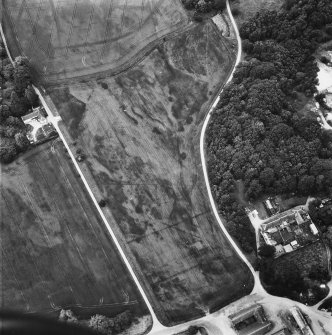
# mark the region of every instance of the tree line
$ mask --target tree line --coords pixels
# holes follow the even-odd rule
[[[132,323],[134,318],[132,314],[129,310],[125,310],[125,311],[113,317],[107,317],[103,315],[98,314],[91,316],[90,320],[89,320],[87,325],[97,333],[107,335],[111,335],[120,333],[129,328]],[[72,323],[79,324],[85,324],[85,322],[78,319],[78,318],[71,310],[67,310],[61,309],[59,316],[59,321]]]
[[[29,146],[29,142],[26,136],[26,128],[20,117],[28,113],[29,109],[38,105],[38,97],[34,91],[32,85],[32,78],[28,60],[23,57],[17,57],[13,65],[10,61],[7,55],[2,41],[0,41],[0,87],[1,91],[0,98],[0,163],[11,163],[19,153],[26,151]]]
[[[297,112],[294,102],[296,98],[305,96],[312,97],[316,90],[318,68],[313,55],[319,44],[332,39],[332,4],[330,0],[288,0],[281,11],[264,11],[258,13],[241,27],[240,32],[246,57],[234,73],[233,81],[224,89],[218,105],[211,118],[207,131],[206,142],[207,146],[209,177],[216,202],[227,220],[230,233],[238,240],[245,251],[250,251],[255,241],[250,222],[242,206],[235,199],[236,181],[240,180],[244,183],[246,200],[256,200],[262,196],[293,193],[304,195],[330,192],[332,183],[332,171],[331,132],[323,131],[316,119],[302,116]]]
[[[299,251],[298,258],[293,257],[294,254],[284,255],[274,260],[272,255],[266,255],[267,247],[271,248],[271,246],[264,246],[260,247],[265,250],[264,254],[260,248],[260,254],[261,258],[259,263],[260,277],[266,289],[270,294],[286,297],[312,305],[323,299],[327,293],[326,287],[320,288],[321,283],[325,284],[331,280],[326,262],[321,260],[321,256],[324,260],[325,247],[320,241],[314,245],[310,245]],[[312,295],[307,293],[311,291]],[[303,262],[298,259],[302,258]]]
[[[201,21],[203,19],[201,15],[201,14],[213,12],[218,11],[225,9],[226,5],[226,0],[182,0],[182,3],[187,10],[194,10],[194,17],[197,21]]]
[[[327,245],[332,249],[332,199],[327,203],[323,204],[321,198],[317,198],[309,203],[309,214],[314,223],[318,226],[324,240]]]

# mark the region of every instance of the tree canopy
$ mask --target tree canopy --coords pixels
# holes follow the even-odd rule
[[[98,332],[102,334],[109,335],[115,334],[120,332],[123,331],[129,327],[132,322],[132,316],[129,310],[124,311],[124,312],[117,315],[113,318],[110,318],[99,314],[92,316],[89,322],[89,327],[90,327]]]
[[[200,14],[218,10],[223,10],[226,6],[226,0],[182,0],[182,2],[184,6],[187,10],[195,10],[195,14],[194,17],[197,18],[201,18]]]
[[[207,131],[206,139],[208,156],[209,174],[213,192],[220,210],[227,219],[230,231],[246,250],[254,241],[249,221],[241,205],[237,204],[234,192],[236,181],[243,181],[246,200],[253,201],[263,196],[290,193],[306,196],[329,191],[331,187],[332,155],[330,148],[331,136],[323,132],[315,117],[307,118],[300,115],[294,106],[294,99],[299,95],[313,96],[316,90],[318,68],[313,55],[319,43],[332,39],[332,35],[327,25],[332,23],[332,2],[328,0],[303,0],[301,1],[287,1],[283,10],[279,12],[271,11],[263,11],[258,13],[241,27],[240,32],[246,57],[236,70],[232,82],[226,87],[221,95],[219,103],[211,118]]]
[[[19,57],[15,59],[14,66],[10,61],[6,53],[2,42],[0,42],[0,60],[1,64],[0,71],[1,90],[0,103],[0,139],[1,143],[0,150],[0,163],[11,163],[20,152],[24,152],[29,146],[29,142],[25,135],[26,133],[25,126],[20,117],[28,113],[29,108],[34,107],[38,104],[38,98],[31,85],[31,74],[29,64],[27,59],[23,57]]]

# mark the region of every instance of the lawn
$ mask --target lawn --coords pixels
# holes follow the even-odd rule
[[[230,47],[230,42],[222,37],[211,21],[202,24],[194,25],[190,30],[175,38],[169,40],[153,50],[148,56],[133,68],[116,77],[106,76],[102,79],[92,79],[48,88],[48,92],[60,114],[69,133],[68,139],[77,143],[75,149],[81,148],[88,159],[82,166],[94,189],[97,197],[106,199],[105,215],[122,241],[141,282],[146,284],[148,295],[157,312],[157,316],[165,325],[172,325],[202,316],[208,311],[220,308],[250,292],[253,286],[253,279],[249,270],[237,255],[218,225],[211,209],[202,171],[199,149],[199,140],[202,123],[213,98],[231,71],[235,56]]]
[[[2,166],[1,181],[1,235],[0,243],[2,252],[1,289],[1,307],[31,313],[43,313],[58,317],[61,308],[70,308],[83,320],[98,312],[111,317],[129,308],[137,318],[148,314],[147,309],[116,249],[111,238],[83,186],[61,142],[45,143],[27,152],[10,165]]]
[[[25,0],[3,0],[2,5],[2,18],[8,45],[13,56],[24,54],[28,57],[35,68],[45,81],[51,81],[87,75],[106,70],[111,72],[119,69],[140,52],[149,51],[148,46],[164,36],[187,26],[189,22],[187,15],[179,0],[82,0],[51,0],[47,1]]]

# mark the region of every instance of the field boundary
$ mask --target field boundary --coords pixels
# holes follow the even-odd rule
[[[60,79],[48,79],[47,83],[41,81],[40,85],[44,83],[44,85],[46,88],[55,86],[60,87],[65,84],[66,85],[73,83],[77,83],[77,81],[83,81],[93,79],[101,79],[107,76],[110,77],[120,75],[120,74],[129,70],[141,62],[147,56],[159,45],[166,39],[172,39],[181,34],[185,32],[190,30],[195,24],[190,22],[186,27],[182,27],[178,29],[156,39],[148,44],[140,50],[130,59],[124,63],[112,69],[104,71],[100,70],[94,74],[88,74],[71,77]]]
[[[206,116],[202,127],[200,139],[200,153],[203,172],[207,190],[211,206],[214,214],[219,226],[238,255],[241,259],[246,265],[249,269],[254,279],[254,285],[252,293],[256,293],[265,292],[260,282],[258,273],[254,269],[239,247],[230,235],[225,226],[220,216],[219,217],[219,212],[213,196],[210,184],[207,167],[207,162],[205,156],[205,135],[208,124],[211,117],[212,113],[216,107],[220,99],[220,95],[222,92],[225,86],[231,82],[234,73],[237,67],[241,60],[242,50],[242,43],[236,23],[230,9],[229,0],[227,0],[227,10],[237,37],[237,42],[238,50],[236,60],[229,76],[226,82],[222,86],[219,93],[216,98]]]
[[[178,22],[172,26],[163,28],[163,29],[145,37],[145,38],[139,42],[147,41],[148,43],[142,47],[137,49],[128,59],[121,63],[123,57],[119,57],[115,60],[109,63],[103,64],[87,65],[87,69],[91,70],[95,73],[78,74],[85,71],[81,69],[75,70],[75,73],[66,73],[64,79],[62,73],[52,73],[48,74],[36,73],[36,78],[39,83],[45,87],[57,85],[59,83],[70,83],[77,80],[83,80],[87,78],[96,79],[102,78],[104,75],[111,76],[119,74],[131,68],[141,61],[145,57],[157,46],[159,45],[162,40],[171,39],[188,30],[195,24],[186,16],[186,25],[184,25],[183,20]],[[4,1],[2,1],[2,9],[5,13],[3,20],[5,21],[4,26],[4,30],[9,37],[8,40],[8,48],[12,49],[13,56],[16,57],[20,55],[25,55],[18,40],[18,36],[8,7]],[[181,1],[181,0],[175,0],[185,13],[186,11]],[[84,66],[86,66],[85,59],[85,45],[83,52],[82,62]],[[108,40],[107,40],[102,43],[101,53],[103,53]],[[62,48],[68,50],[69,46],[67,45]],[[48,50],[40,50],[40,52],[48,52]],[[172,29],[169,33],[164,33],[171,29]],[[47,62],[50,62],[49,57]],[[113,62],[115,65],[111,66]],[[112,69],[106,69],[110,67]]]
[[[154,302],[153,306],[155,310],[161,311],[160,315],[164,314],[163,309],[158,308],[160,304],[152,289],[150,288],[150,284],[146,282],[145,277],[142,272],[141,267],[138,263],[132,251],[127,246],[128,242],[124,237],[123,233],[116,224],[112,228],[116,233],[127,255],[131,262],[131,266],[135,269],[136,275],[140,278],[143,285],[147,289],[146,293],[148,294],[150,301]],[[210,103],[208,101],[202,109],[202,114],[200,119],[203,120],[206,116],[206,111],[211,110],[211,105],[215,104],[215,99],[218,98],[220,93],[225,86],[225,82],[219,83],[215,86],[213,98],[209,97]],[[228,52],[227,56],[230,60],[230,64],[229,69],[226,73],[226,80],[232,73],[235,63],[234,59],[235,53],[229,46],[229,40],[222,37],[221,42],[224,45]],[[84,162],[80,163],[82,170],[92,187],[90,186],[98,197],[102,195],[94,180],[94,178]],[[106,211],[109,218],[110,224],[114,220],[112,212],[110,209],[106,208],[102,211]],[[46,92],[44,92],[46,100],[51,102],[49,106],[52,109],[56,110],[55,106]],[[64,133],[69,142],[73,139],[65,128]],[[221,36],[223,35],[213,22],[212,28]],[[253,285],[253,278],[249,277],[248,283],[251,288]],[[234,251],[234,254],[239,261],[242,259]],[[76,81],[74,86],[80,87],[80,83]],[[218,310],[226,306],[223,303]],[[202,174],[198,169],[196,174]],[[196,316],[190,320],[197,320]],[[212,206],[207,204],[213,211]],[[200,131],[199,126],[197,135]],[[204,189],[204,182],[203,182],[202,186]],[[231,242],[229,247],[232,248]],[[103,74],[103,78],[107,75]],[[199,135],[197,138],[199,142]],[[198,155],[197,157],[199,161]],[[225,236],[226,240],[227,236]]]
[[[53,120],[55,124],[57,129],[59,129],[59,133],[61,138],[67,149],[75,166],[81,177],[92,199],[101,215],[108,229],[109,229],[113,239],[116,238],[115,234],[113,232],[113,228],[110,228],[110,226],[106,218],[104,219],[104,215],[101,209],[100,209],[96,199],[89,185],[84,176],[82,171],[78,165],[78,164],[70,148],[68,143],[66,141],[65,137],[62,132],[61,134],[60,126],[58,122],[60,118],[55,119],[53,116]],[[234,63],[229,70],[227,82],[225,83],[220,84],[221,87],[215,90],[218,91],[214,94],[214,98],[210,104],[206,104],[208,105],[204,108],[208,110],[215,107],[219,99],[219,95],[222,90],[226,84],[228,82],[232,79],[231,78],[233,72],[235,68]],[[123,244],[124,244],[121,238],[121,233],[119,236],[120,238],[117,246],[121,251],[119,250],[120,254],[127,258],[127,257],[124,253],[121,248],[123,248]],[[40,99],[42,100],[46,110],[50,112],[51,115],[53,115],[51,110],[49,108],[48,110],[48,106],[45,101],[46,100],[41,99],[44,98],[38,89],[37,92],[42,98]],[[143,287],[142,289],[140,284],[138,279],[136,277],[134,278],[135,284],[137,280],[137,285],[140,291],[140,287],[143,291]],[[143,55],[142,55],[141,59],[136,60],[136,62],[132,66],[136,65],[139,62],[147,55],[145,54]],[[152,316],[156,318],[154,314],[155,313],[151,313],[150,307],[152,308],[148,302],[148,300],[146,302]],[[192,24],[191,24],[185,28],[189,30],[194,25]],[[229,238],[222,228],[222,230],[225,235],[225,237],[229,239]],[[231,240],[229,241],[231,246],[235,242]],[[103,77],[110,74],[104,73],[103,72],[102,77]],[[179,31],[175,32],[170,33],[172,34],[179,34]],[[131,269],[132,264],[127,261],[129,265],[130,269]],[[122,72],[127,70],[131,67],[127,68],[122,70]],[[153,327],[154,329],[156,324],[154,318],[154,323]],[[235,53],[231,52],[229,56],[230,57]],[[209,115],[210,111],[205,117],[205,120]],[[143,297],[145,301],[144,291],[143,292]],[[159,322],[158,326],[159,326],[163,327]],[[71,140],[71,136],[67,139]],[[214,204],[210,202],[210,206]],[[92,77],[88,75],[86,75],[90,78]],[[204,121],[203,126],[204,127],[204,125],[206,121]],[[148,287],[150,286],[148,285],[143,285]],[[75,83],[77,79],[78,78],[75,78]],[[161,39],[165,38],[165,36],[161,38]],[[130,272],[130,274],[132,270],[134,274],[134,272],[132,269]],[[220,85],[215,85],[218,87]],[[215,98],[217,100],[213,101]],[[128,254],[131,256],[131,253]],[[126,265],[128,264],[125,261]],[[96,77],[98,78],[98,74]],[[241,259],[241,255],[239,255],[240,257]],[[204,128],[201,130],[203,131]],[[216,26],[215,29],[217,29]],[[203,160],[202,163],[204,163]],[[137,269],[134,270],[137,271]],[[136,274],[133,275],[136,276]],[[135,261],[134,264],[136,263]],[[147,297],[145,298],[148,299]],[[114,238],[113,237],[114,234]]]
[[[117,238],[106,218],[98,203],[96,198],[87,181],[67,141],[61,130],[58,122],[62,120],[58,113],[53,114],[46,102],[43,95],[37,87],[33,86],[41,102],[47,113],[50,120],[54,126],[58,133],[60,138],[68,152],[69,155],[85,187],[85,188],[94,204],[113,241],[115,246],[119,253],[124,264],[132,278],[147,307],[152,318],[152,329],[157,328],[158,331],[166,327],[160,323],[147,297],[145,292],[138,279],[132,266],[123,250],[123,242],[120,243]],[[3,35],[2,24],[0,21],[0,29],[4,43],[5,45],[5,36]],[[7,47],[8,56],[13,64],[13,60],[9,51]],[[68,133],[69,140],[72,140]]]

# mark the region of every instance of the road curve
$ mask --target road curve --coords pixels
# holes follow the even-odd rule
[[[38,88],[34,87],[37,94],[48,115],[48,117],[56,129],[69,154],[72,161],[83,182],[83,183],[89,194],[117,248],[129,272],[144,300],[152,317],[153,323],[150,333],[163,331],[174,327],[166,327],[161,324],[157,318],[149,301],[132,267],[112,229],[100,207],[83,173],[58,124],[61,120],[61,116],[54,116]],[[214,102],[205,119],[202,129],[200,139],[200,153],[202,162],[204,178],[206,184],[211,205],[216,218],[219,225],[228,239],[240,257],[247,265],[250,269],[255,279],[255,288],[257,283],[261,285],[258,277],[251,265],[231,237],[224,226],[219,216],[216,205],[213,198],[208,178],[206,162],[204,152],[204,141],[206,129],[212,112],[220,99],[218,95]],[[236,33],[238,45],[238,51],[236,61],[233,69],[225,85],[231,81],[235,70],[240,61],[242,46],[238,30],[230,9],[229,3],[227,0],[227,10]],[[13,60],[9,51],[3,31],[1,23],[0,24],[0,32],[9,58],[13,63]]]
[[[122,259],[125,264],[143,299],[148,308],[151,315],[153,323],[151,331],[156,331],[166,328],[159,321],[156,316],[152,307],[133,269],[120,244],[116,236],[106,218],[99,205],[97,200],[94,195],[80,167],[61,130],[58,124],[61,120],[61,116],[54,116],[39,89],[34,86],[33,87],[46,111],[48,116],[48,120],[53,124],[59,135],[59,136],[68,152],[73,163],[76,169],[80,176],[83,183],[106,227]],[[12,63],[14,62],[11,56],[6,42],[1,23],[0,24],[0,33],[7,53],[9,58]]]
[[[35,88],[45,109],[58,132],[60,138],[63,142],[91,198],[103,220],[128,270],[132,277],[148,308],[153,320],[153,324],[149,334],[160,335],[166,335],[178,333],[185,330],[191,325],[203,326],[208,330],[209,334],[218,335],[235,334],[234,330],[230,328],[229,320],[225,315],[221,315],[219,311],[205,316],[201,318],[170,327],[163,326],[158,320],[148,299],[114,233],[98,204],[80,168],[78,163],[60,129],[58,123],[62,118],[59,116],[54,116],[47,104],[40,91]],[[218,224],[240,257],[249,268],[254,277],[255,285],[252,293],[258,294],[257,297],[261,297],[259,303],[268,306],[284,304],[285,308],[289,308],[295,305],[299,307],[313,319],[317,322],[318,321],[329,329],[332,329],[332,320],[328,313],[317,312],[314,308],[306,306],[290,299],[277,297],[269,295],[263,288],[260,282],[258,274],[253,268],[227,231],[219,216],[217,208],[213,198],[209,182],[207,171],[206,161],[204,153],[204,141],[206,129],[212,113],[220,99],[219,95],[215,100],[205,119],[202,129],[200,139],[200,152],[204,177],[211,205]],[[228,0],[227,1],[227,10],[237,37],[238,47],[238,51],[236,61],[233,69],[225,85],[231,81],[235,70],[241,59],[242,51],[242,45],[237,26],[231,12]],[[0,33],[9,58],[13,62],[7,46],[1,23],[0,24]],[[316,334],[323,334],[321,331]]]
[[[219,215],[217,207],[213,197],[209,181],[207,169],[207,164],[204,150],[205,136],[206,130],[212,114],[220,99],[220,94],[215,100],[205,119],[201,132],[200,141],[200,153],[201,159],[204,178],[206,185],[207,190],[212,209],[216,219],[220,227],[239,256],[248,267],[252,273],[255,281],[253,292],[262,291],[262,287],[258,275],[255,271],[252,266],[243,253],[234,241],[228,232],[223,223]],[[240,62],[242,54],[242,44],[238,29],[230,8],[229,1],[227,0],[227,10],[233,26],[235,33],[236,33],[238,49],[237,56],[233,69],[230,75],[224,85],[225,86],[232,80],[234,72],[236,68]],[[219,93],[221,94],[223,90]]]

